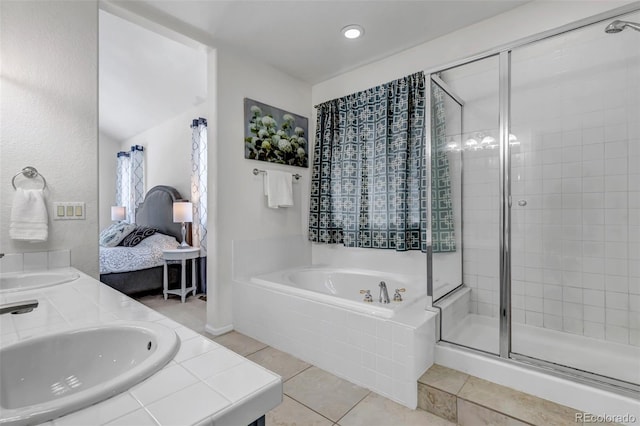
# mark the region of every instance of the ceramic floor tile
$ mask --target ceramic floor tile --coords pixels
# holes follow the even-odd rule
[[[246,357],[249,358],[248,359],[278,374],[282,377],[283,382],[310,367],[311,365],[287,353],[283,352],[271,347],[267,347]]]
[[[267,347],[267,345],[252,338],[235,331],[232,331],[223,335],[213,338],[214,341],[239,354],[245,356],[256,352]]]
[[[497,412],[464,400],[458,398],[458,425],[463,426],[525,426],[527,424],[514,419]]]
[[[393,425],[412,426],[423,426],[427,425],[442,426],[456,426],[452,423],[433,414],[420,410],[412,410],[379,395],[371,392],[363,401],[358,404],[342,418],[337,422],[341,426],[358,426],[362,425],[373,426],[389,426]]]
[[[311,367],[284,383],[284,393],[290,397],[333,421],[337,421],[368,394],[368,390],[353,384],[316,367]]]
[[[331,421],[285,395],[281,404],[266,414],[266,426],[331,426],[335,423]]]
[[[456,396],[451,394],[421,383],[418,383],[418,406],[419,408],[455,423],[457,420],[457,415]]]
[[[434,364],[419,378],[418,382],[449,393],[455,395],[460,391],[469,376],[465,373],[435,364]]]
[[[528,423],[539,425],[575,425],[575,414],[577,410],[564,406],[490,382],[471,376],[457,395],[458,397]]]

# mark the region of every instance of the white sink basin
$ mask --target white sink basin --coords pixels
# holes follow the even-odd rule
[[[39,271],[12,273],[6,273],[0,274],[0,293],[28,290],[42,287],[51,286],[68,282],[78,279],[79,275],[75,270],[66,269],[56,269]]]
[[[24,340],[0,349],[0,425],[20,425],[41,423],[85,407],[120,393],[150,376],[167,364],[175,355],[179,347],[179,339],[173,330],[161,325],[145,322],[119,322],[82,328]]]

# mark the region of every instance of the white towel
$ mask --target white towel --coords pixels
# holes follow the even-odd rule
[[[267,203],[269,208],[276,208],[293,206],[292,177],[291,173],[269,170],[267,170],[264,179],[264,193],[267,197]]]
[[[11,218],[9,234],[11,239],[35,242],[47,241],[48,236],[48,216],[44,196],[44,192],[42,189],[32,190],[25,190],[19,187],[15,193],[11,213]]]

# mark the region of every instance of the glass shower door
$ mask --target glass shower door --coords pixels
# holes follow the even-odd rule
[[[499,63],[497,55],[442,71],[435,80],[444,92],[446,130],[443,145],[449,160],[450,180],[456,243],[452,250],[443,250],[434,243],[432,261],[433,269],[434,299],[441,310],[441,340],[495,354],[499,353],[500,257],[499,234],[499,211],[500,207],[499,176],[500,157],[498,124],[499,110],[498,94],[499,76]],[[432,183],[439,177],[432,174]],[[447,293],[453,288],[458,288],[452,293]]]
[[[637,123],[640,112],[640,34],[634,31],[606,35],[603,24],[596,24],[513,50],[511,56],[511,125],[510,152],[511,163],[512,309],[512,357],[541,360],[559,367],[565,366],[636,384],[640,384],[640,331],[640,209],[640,128]],[[630,20],[640,20],[637,12]]]

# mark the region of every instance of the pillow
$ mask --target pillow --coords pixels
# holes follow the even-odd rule
[[[140,226],[131,232],[121,241],[120,245],[126,247],[133,247],[137,245],[146,238],[153,235],[157,232],[157,229],[143,226]]]
[[[136,228],[137,225],[122,221],[113,224],[103,230],[100,234],[99,241],[99,245],[106,247],[115,247],[127,236]]]

